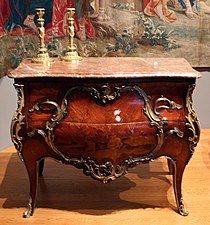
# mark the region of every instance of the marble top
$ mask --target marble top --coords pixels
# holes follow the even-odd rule
[[[44,77],[57,77],[80,78],[133,78],[164,77],[170,77],[177,78],[175,77],[192,78],[198,78],[202,75],[192,68],[188,62],[183,58],[150,58],[128,57],[88,57],[79,62],[69,63],[61,61],[57,58],[53,59],[53,61],[46,65],[33,63],[32,64],[31,59],[26,59],[20,64],[18,68],[10,72],[9,77],[14,78],[26,78],[35,77],[39,78]]]

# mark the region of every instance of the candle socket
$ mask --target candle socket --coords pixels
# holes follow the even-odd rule
[[[45,45],[44,41],[45,35],[44,21],[43,16],[45,13],[45,9],[43,8],[37,8],[36,11],[37,11],[38,19],[37,18],[38,26],[39,43],[39,47],[37,55],[32,59],[32,62],[37,63],[44,63],[44,64],[49,62],[50,60],[51,62],[51,58],[50,58],[46,48]]]
[[[75,62],[82,60],[82,57],[79,56],[77,51],[76,50],[74,43],[75,30],[74,29],[74,20],[75,8],[67,8],[67,30],[69,41],[68,49],[65,53],[65,55],[61,57],[61,60],[68,62]]]

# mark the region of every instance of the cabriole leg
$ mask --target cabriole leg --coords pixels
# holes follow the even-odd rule
[[[26,218],[27,218],[33,215],[34,209],[35,209],[36,199],[37,192],[38,180],[37,168],[37,164],[36,160],[25,160],[25,163],[29,178],[30,183],[30,187],[29,200],[26,211],[23,213],[23,217]]]
[[[183,174],[186,164],[181,161],[177,160],[178,161],[171,161],[173,164],[174,169],[173,178],[173,184],[175,196],[176,201],[178,209],[178,212],[183,216],[187,216],[189,214],[187,210],[185,209],[184,202],[182,195],[182,186],[181,188]]]
[[[39,161],[39,177],[43,176],[43,172],[45,160],[43,159]]]
[[[167,159],[168,167],[170,176],[171,175],[175,174],[174,173],[174,166],[171,160],[169,159]]]

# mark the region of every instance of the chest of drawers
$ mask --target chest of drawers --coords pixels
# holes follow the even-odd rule
[[[150,161],[163,156],[168,159],[170,171],[173,176],[173,183],[178,210],[180,214],[187,215],[183,201],[181,189],[182,177],[184,170],[192,155],[199,140],[200,129],[198,120],[192,105],[192,94],[195,87],[195,81],[200,75],[183,59],[162,59],[124,58],[86,58],[78,63],[67,63],[55,60],[48,65],[41,65],[33,64],[28,60],[23,61],[20,66],[9,75],[15,81],[14,85],[18,94],[18,106],[13,118],[11,128],[11,136],[21,160],[25,163],[30,182],[30,198],[24,217],[28,217],[32,215],[35,207],[38,177],[37,171],[42,172],[45,157],[51,157],[63,163],[72,165],[83,170],[84,174],[102,182],[107,183],[127,173],[128,169],[141,163]]]

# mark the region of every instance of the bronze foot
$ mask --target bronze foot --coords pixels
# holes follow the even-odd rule
[[[179,202],[178,203],[178,210],[180,214],[180,215],[185,216],[187,216],[189,213],[186,209],[184,205],[184,202],[182,197],[181,197]]]
[[[23,214],[23,218],[28,218],[33,215],[34,209],[34,207],[32,205],[32,199],[33,198],[29,197],[29,201],[25,212]]]

